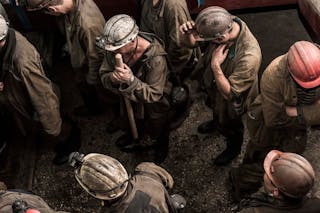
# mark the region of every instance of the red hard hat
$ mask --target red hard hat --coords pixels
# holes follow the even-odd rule
[[[288,70],[296,82],[302,87],[308,89],[316,87],[320,85],[320,50],[317,46],[310,42],[306,41],[298,41],[291,46],[288,52],[287,59],[287,64]]]
[[[40,211],[33,209],[29,209],[25,212],[28,213],[42,213]]]
[[[275,150],[271,150],[267,155],[264,161],[264,169],[267,176],[278,189],[280,191],[284,194],[289,197],[296,198],[301,198],[305,196],[309,192],[313,186],[315,178],[315,174],[313,169],[310,163],[306,159],[299,155],[294,153],[282,152]]]

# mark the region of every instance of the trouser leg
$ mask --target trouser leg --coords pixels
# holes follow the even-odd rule
[[[53,160],[53,164],[60,165],[67,162],[70,153],[79,150],[81,146],[81,131],[79,127],[77,125],[71,118],[65,117],[63,119],[63,123],[61,132],[59,136],[55,138],[56,142],[56,146],[55,149],[56,155]]]
[[[99,105],[99,100],[98,96],[97,91],[94,85],[90,85],[84,82],[77,85],[79,89],[82,99],[84,103],[84,108],[82,107],[76,109],[75,113],[78,115],[96,115],[100,113],[101,113],[101,109]]]
[[[226,136],[226,149],[214,159],[214,164],[219,165],[225,165],[231,162],[234,158],[238,156],[238,155],[241,151],[241,147],[243,142],[243,137],[244,127],[242,123],[241,119],[230,121],[228,125],[220,126],[218,129],[222,135]]]

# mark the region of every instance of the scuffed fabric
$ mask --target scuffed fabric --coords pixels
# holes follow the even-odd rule
[[[135,173],[129,182],[127,192],[120,200],[113,204],[106,207],[104,212],[115,212],[119,213],[126,212],[133,212],[131,213],[140,212],[165,213],[171,212],[175,212],[174,210],[170,210],[171,202],[168,197],[168,193],[165,186],[173,185],[173,180],[171,176],[167,171],[160,167],[152,163],[146,163],[146,162],[138,165],[135,170]]]
[[[167,118],[167,114],[170,108],[170,104],[168,98],[171,91],[171,84],[168,80],[168,68],[166,60],[166,54],[161,45],[155,37],[144,37],[147,35],[139,33],[139,35],[149,40],[150,45],[136,64],[130,67],[135,77],[133,82],[127,87],[112,84],[110,77],[114,69],[115,64],[114,59],[114,54],[108,51],[100,69],[100,75],[103,86],[107,89],[116,94],[119,94],[131,100],[134,112],[135,118],[138,119],[150,121],[151,124],[145,127],[158,126],[160,119],[162,127],[164,127]]]
[[[171,71],[177,73],[181,73],[191,58],[194,50],[188,48],[182,45],[181,44],[181,34],[179,30],[180,25],[188,21],[192,20],[190,16],[188,8],[185,0],[161,0],[155,5],[153,5],[153,1],[145,0],[141,1],[141,5],[142,9],[141,14],[141,26],[139,30],[156,34],[159,38],[163,40],[165,44],[165,49],[168,54],[168,60],[172,67]]]
[[[236,212],[245,213],[283,213],[287,212],[298,213],[316,213],[320,211],[320,199],[316,198],[309,198],[307,197],[301,200],[283,200],[277,199],[267,195],[262,188],[259,191],[253,194],[249,197],[242,200],[239,204],[239,211]]]
[[[241,27],[240,33],[234,45],[229,49],[233,49],[229,53],[225,61],[222,63],[221,68],[229,82],[231,87],[230,100],[226,100],[220,93],[215,85],[214,76],[211,67],[211,60],[213,51],[217,48],[217,44],[210,43],[198,64],[195,72],[203,70],[203,83],[208,93],[215,116],[219,119],[220,124],[228,123],[231,120],[240,118],[243,112],[240,108],[243,108],[244,101],[257,75],[261,62],[261,51],[257,41],[250,31],[246,24],[238,18],[234,19]],[[238,101],[240,104],[237,110],[235,107]]]
[[[174,182],[172,177],[166,170],[161,167],[156,165],[157,164],[146,162],[142,163],[140,163],[135,169],[136,172],[147,171],[147,172],[152,173],[160,177],[165,187],[170,189],[174,187],[173,186]]]
[[[18,127],[24,135],[26,135],[32,121],[40,121],[45,132],[51,135],[56,136],[60,134],[62,121],[60,116],[59,105],[59,101],[55,93],[54,94],[52,83],[45,75],[41,63],[39,54],[36,50],[19,32],[15,31],[16,39],[16,47],[13,54],[13,61],[11,62],[6,61],[3,65],[3,69],[6,73],[4,80],[5,89],[2,93],[3,97],[9,104],[8,110],[9,109],[17,123]]]
[[[12,205],[16,199],[25,200],[23,201],[27,202],[29,208],[32,208],[37,210],[41,212],[42,213],[66,213],[68,212],[59,211],[55,211],[49,207],[49,205],[40,197],[36,195],[29,193],[25,193],[16,191],[12,191],[8,190],[9,191],[0,191],[0,212],[12,212]]]
[[[103,35],[103,29],[105,22],[104,17],[99,9],[95,3],[91,0],[75,0],[76,7],[71,13],[64,16],[60,23],[60,27],[64,34],[65,34],[70,54],[71,63],[73,68],[79,70],[84,67],[88,67],[86,78],[87,83],[92,84],[100,83],[98,79],[99,73],[99,69],[101,65],[103,58],[103,50],[95,46],[96,37]]]
[[[316,89],[317,98],[316,96],[313,103],[306,105],[298,105],[297,86],[286,69],[286,55],[282,55],[272,61],[263,73],[260,85],[261,89],[261,94],[259,94],[255,91],[250,92],[256,94],[256,97],[250,95],[253,102],[248,104],[248,110],[249,122],[255,122],[257,125],[249,125],[253,127],[249,129],[250,135],[255,139],[260,140],[265,137],[258,136],[260,133],[256,131],[259,124],[266,128],[271,132],[278,133],[282,132],[288,135],[282,139],[299,137],[296,140],[300,139],[302,144],[303,135],[299,135],[300,131],[305,132],[307,126],[316,125],[320,124],[320,113],[318,109],[319,105],[316,101],[320,99],[320,88]],[[289,117],[286,113],[285,106],[292,106],[301,108],[302,112],[302,119],[295,117]],[[277,135],[271,139],[275,140],[281,136]],[[275,144],[281,143],[280,142],[279,138]],[[268,144],[272,143],[270,140]],[[257,91],[257,85],[255,89]],[[256,130],[252,131],[252,129]]]

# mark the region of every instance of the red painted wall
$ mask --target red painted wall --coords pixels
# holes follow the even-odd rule
[[[205,4],[206,5],[199,7],[201,8],[197,8],[197,0],[188,0],[188,5],[191,12],[193,14],[197,13],[204,8],[210,6],[219,6],[223,7],[228,10],[242,9],[253,8],[263,7],[272,6],[288,5],[297,3],[297,0],[204,0]]]

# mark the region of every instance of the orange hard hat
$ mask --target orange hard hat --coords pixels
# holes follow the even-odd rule
[[[295,81],[302,87],[308,89],[316,87],[320,85],[320,51],[319,47],[312,43],[307,41],[298,41],[291,46],[288,52],[287,59],[287,66],[288,70]]]

